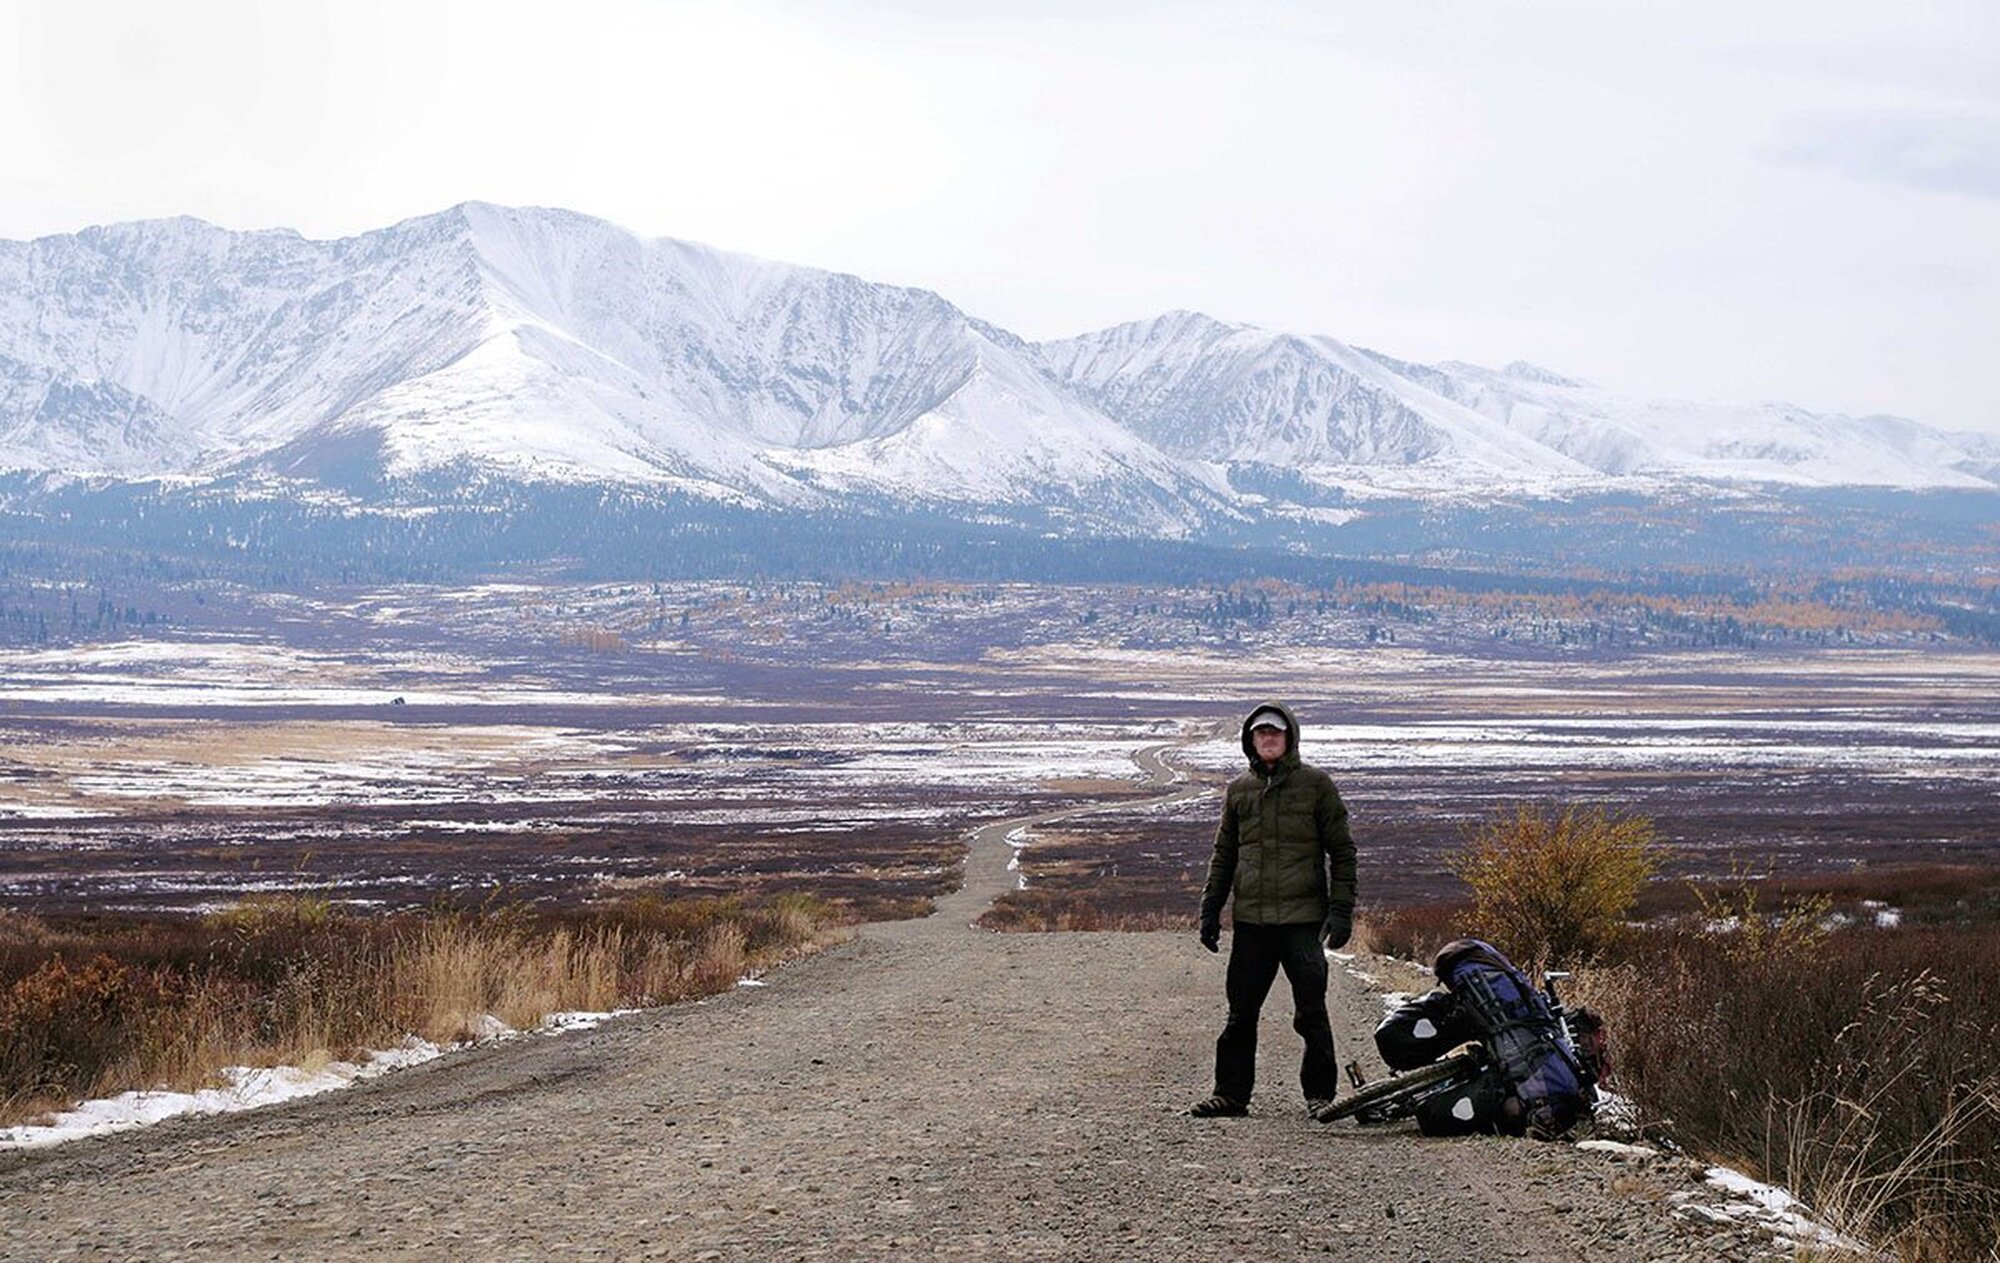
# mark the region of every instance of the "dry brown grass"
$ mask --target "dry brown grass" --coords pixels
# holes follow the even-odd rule
[[[1192,933],[1196,925],[1193,911],[1173,912],[1106,908],[1079,891],[1031,889],[1003,894],[975,923],[983,928],[1004,932],[1124,931],[1137,932],[1165,929],[1184,929]]]
[[[1823,898],[1831,912],[1869,923],[1883,905],[1896,908],[1903,926],[1972,928],[2000,918],[2000,869],[1990,865],[1946,864],[1910,864],[1879,867],[1860,863],[1836,872],[1805,875],[1772,875],[1750,878],[1741,870],[1699,883],[1655,882],[1643,892],[1636,911],[1639,919],[1654,920],[1697,911],[1714,898],[1742,898],[1740,887],[1754,884],[1769,907],[1796,906]]]
[[[1376,942],[1376,933],[1366,913],[1357,912],[1352,923],[1350,941],[1340,950],[1348,952],[1366,954],[1380,954]]]
[[[531,1026],[546,1014],[571,1009],[602,1009],[615,1005],[618,979],[614,961],[608,960],[603,942],[580,942],[567,927],[542,935],[494,934],[463,922],[443,921],[424,926],[394,965],[408,986],[412,1004],[408,1019],[414,1033],[440,1043],[475,1038],[488,1015],[512,1027]]]
[[[84,1098],[141,1088],[200,1086],[227,1065],[313,1065],[366,1049],[392,1046],[411,1034],[442,1043],[476,1037],[495,1019],[517,1029],[532,1027],[552,1013],[668,1003],[726,990],[742,978],[844,935],[844,919],[817,900],[795,894],[754,902],[736,898],[669,898],[643,893],[580,909],[547,913],[520,908],[368,918],[345,915],[310,897],[260,900],[206,919],[103,919],[63,926],[13,914],[0,917],[0,1121],[24,1119]]]
[[[44,921],[31,915],[10,910],[0,909],[0,952],[10,952],[20,949],[35,951],[44,949],[53,939],[53,935]]]
[[[1366,927],[1368,951],[1412,961],[1428,966],[1444,944],[1467,934],[1472,923],[1473,907],[1467,900],[1456,900],[1389,908],[1366,908],[1359,915],[1361,925]],[[1357,928],[1357,940],[1362,932]]]
[[[1610,1024],[1618,1087],[1682,1144],[1790,1188],[1829,1222],[1906,1263],[1990,1259],[2000,1238],[2000,931],[1851,928],[1817,935],[1783,933],[1784,909],[1767,909],[1771,930],[1758,938],[1686,925],[1635,935],[1612,959],[1578,976],[1572,995],[1604,1012]]]
[[[529,752],[522,730],[496,725],[423,727],[352,720],[291,720],[264,724],[197,720],[162,722],[88,720],[77,722],[65,740],[29,742],[9,749],[9,758],[33,778],[7,787],[7,796],[17,801],[96,807],[123,814],[145,807],[179,807],[185,800],[171,792],[149,797],[106,794],[82,788],[78,782],[128,768],[153,776],[170,769],[234,769],[253,782],[257,765],[279,758],[310,764],[337,765],[361,758],[381,759],[392,753],[418,758],[481,759],[503,764],[517,754],[525,761]]]

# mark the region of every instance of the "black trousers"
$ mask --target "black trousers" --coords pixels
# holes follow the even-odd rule
[[[1256,1043],[1260,1011],[1278,971],[1282,968],[1293,992],[1294,1027],[1306,1044],[1300,1068],[1300,1084],[1306,1099],[1334,1099],[1340,1082],[1326,1002],[1328,970],[1319,935],[1319,922],[1281,925],[1236,924],[1226,971],[1227,1021],[1216,1045],[1215,1094],[1248,1104],[1254,1087]]]

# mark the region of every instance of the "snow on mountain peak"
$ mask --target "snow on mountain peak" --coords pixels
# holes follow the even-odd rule
[[[352,237],[314,241],[287,229],[237,233],[190,217],[117,224],[0,246],[0,466],[138,476],[205,473],[261,465],[300,474],[363,463],[390,477],[471,463],[543,478],[645,482],[767,503],[806,504],[843,493],[1092,513],[1100,524],[1172,533],[1237,507],[1220,472],[1237,465],[1287,466],[1323,480],[1456,489],[1544,485],[1625,475],[1992,486],[1993,453],[1908,421],[1817,416],[1794,409],[1664,403],[1619,397],[1519,360],[1500,369],[1408,363],[1324,337],[1277,332],[1184,310],[1040,345],[973,318],[936,294],[630,232],[577,211],[469,202]]]
[[[1365,482],[1407,490],[1509,485],[1529,490],[1629,476],[1700,481],[1955,487],[1993,486],[1992,461],[1964,440],[1906,420],[1816,414],[1779,404],[1716,405],[1622,397],[1521,360],[1496,370],[1456,361],[1422,366],[1328,338],[1288,334],[1176,312],[1041,346],[1049,370],[1107,412],[1168,451],[1214,462],[1289,465],[1333,483]]]
[[[1340,469],[1484,463],[1515,473],[1581,472],[1574,462],[1521,439],[1335,339],[1276,332],[1184,312],[1049,343],[1040,347],[1051,372],[1133,430],[1171,452],[1204,460]]]
[[[1509,378],[1556,386],[1573,387],[1583,384],[1524,360],[1515,360],[1504,366],[1501,372]]]
[[[0,465],[130,475],[209,472],[261,462],[294,474],[375,461],[390,476],[473,462],[533,477],[655,482],[787,504],[823,498],[800,474],[888,493],[891,468],[918,494],[947,502],[1087,493],[1163,506],[1157,524],[1186,523],[1214,500],[1204,474],[1188,471],[1051,384],[1022,341],[973,319],[934,293],[662,239],[650,240],[577,212],[470,202],[346,239],[313,242],[294,233],[235,233],[193,220],[149,221],[0,247]]]

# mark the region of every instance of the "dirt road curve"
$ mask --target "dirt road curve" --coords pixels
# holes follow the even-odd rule
[[[966,888],[929,920],[871,927],[855,941],[725,997],[633,1017],[589,1033],[488,1046],[342,1092],[252,1114],[190,1120],[45,1152],[0,1155],[0,1258],[319,1259],[430,1253],[437,1257],[866,1259],[891,1256],[1151,1260],[1329,1258],[1357,1260],[1658,1259],[1748,1256],[1749,1239],[1694,1236],[1659,1201],[1671,1174],[1561,1147],[1502,1141],[1443,1142],[1311,1123],[1298,1096],[1288,1001],[1275,996],[1264,1034],[1263,1083],[1251,1118],[1195,1122],[1177,1111],[1206,1090],[1210,1041],[1219,1022],[1222,964],[1186,935],[996,935],[968,928],[969,917],[1011,882],[1004,826],[976,835]],[[1359,981],[1336,971],[1336,1026],[1345,1056],[1362,1050],[1381,1004]]]

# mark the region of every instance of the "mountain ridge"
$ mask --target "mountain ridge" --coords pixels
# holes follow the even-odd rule
[[[1004,508],[1106,531],[1182,536],[1271,508],[1271,494],[1240,489],[1259,469],[1284,469],[1303,481],[1302,503],[1379,490],[1435,496],[1663,483],[1993,488],[2000,446],[1899,418],[1857,418],[1774,405],[1707,405],[1631,399],[1519,360],[1498,370],[1452,361],[1422,366],[1343,342],[1176,311],[1066,339],[1030,343],[927,290],[638,234],[577,211],[468,202],[354,236],[316,241],[288,228],[235,232],[187,216],[100,226],[0,246],[0,468],[134,478],[262,472],[358,484],[471,465],[525,478],[658,485],[726,501],[801,508],[856,501]]]

